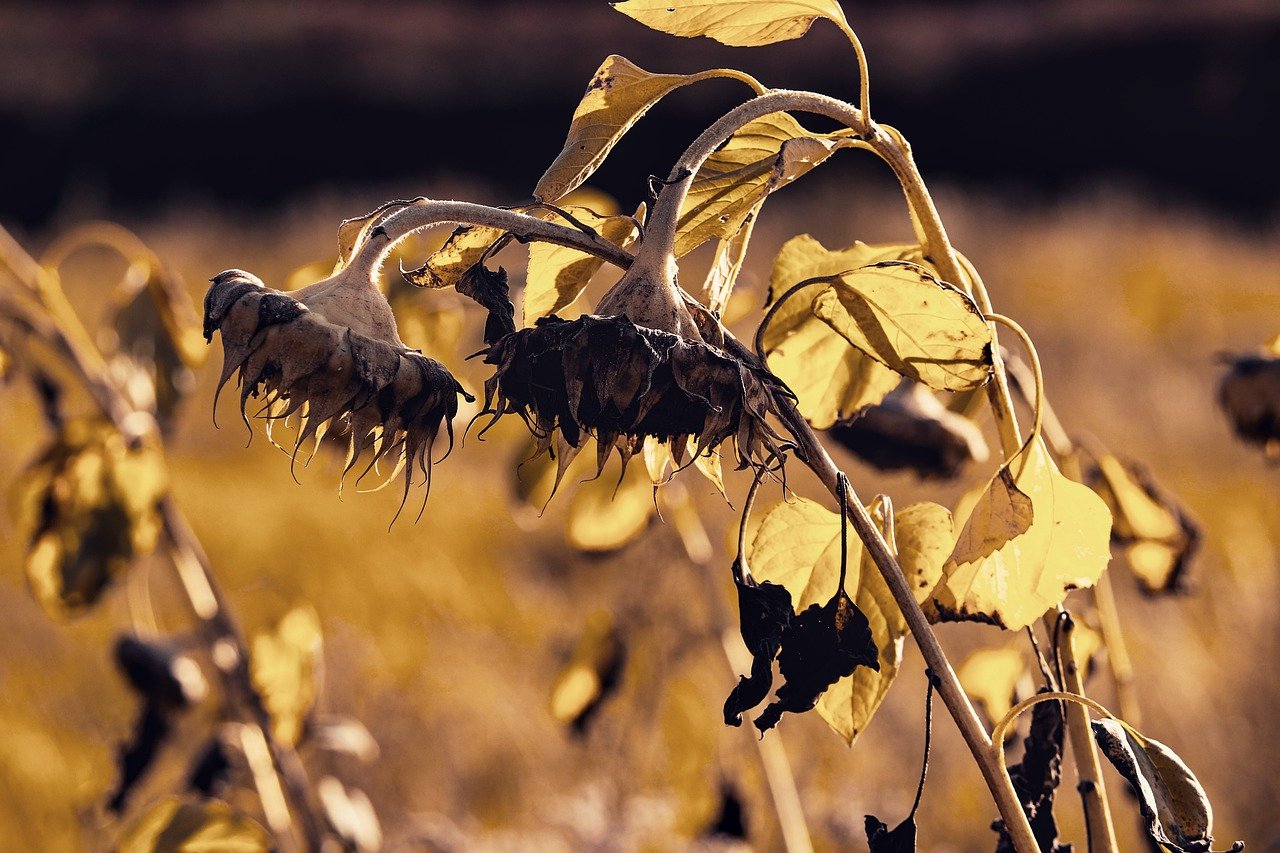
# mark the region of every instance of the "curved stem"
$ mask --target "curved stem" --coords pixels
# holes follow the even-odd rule
[[[853,525],[883,577],[901,611],[928,667],[937,677],[937,689],[980,770],[997,806],[1017,853],[1037,853],[1038,846],[1008,775],[1002,771],[993,755],[989,738],[918,603],[902,569],[881,532],[851,487],[847,487],[847,497]],[[842,474],[813,431],[800,415],[789,398],[779,394],[774,397],[786,423],[796,440],[804,461],[833,496],[839,496]]]
[[[860,109],[867,122],[871,124],[869,73],[869,67],[865,52],[860,40],[854,31],[846,21],[841,20],[836,22],[840,30],[849,40],[854,50],[858,67],[860,84],[859,101]]]
[[[633,264],[632,255],[599,235],[560,225],[516,211],[467,202],[424,199],[413,203],[387,218],[377,227],[352,260],[350,265],[359,267],[372,274],[401,239],[416,231],[443,223],[453,223],[488,227],[513,234],[521,242],[536,240],[574,248],[602,259],[625,270]]]
[[[1038,354],[1030,337],[1023,327],[1011,318],[1005,315],[994,313],[984,313],[984,320],[1004,325],[1017,335],[1025,348],[1033,375],[1034,397],[1032,401],[1033,415],[1033,425],[1022,447],[1028,445],[1041,434],[1046,404],[1042,366]]]

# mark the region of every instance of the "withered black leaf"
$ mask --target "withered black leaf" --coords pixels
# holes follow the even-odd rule
[[[231,767],[231,763],[221,738],[215,734],[208,742],[198,755],[192,765],[187,780],[187,788],[206,797],[219,797],[224,787],[228,784]]]
[[[753,723],[762,733],[775,726],[784,712],[801,713],[812,709],[820,696],[831,684],[853,672],[860,665],[879,671],[879,654],[866,617],[845,591],[842,584],[830,601],[823,605],[814,604],[795,617],[785,632],[779,658],[779,668],[785,682],[776,692],[777,701],[770,704]]]
[[[486,268],[483,263],[478,263],[468,269],[461,277],[456,287],[458,291],[472,299],[488,310],[484,334],[485,343],[491,345],[506,335],[515,332],[514,307],[509,297],[508,276],[503,268],[493,271]]]
[[[1039,848],[1044,853],[1070,853],[1072,845],[1058,843],[1058,832],[1053,811],[1055,794],[1060,782],[1064,732],[1064,716],[1061,703],[1049,701],[1038,704],[1033,708],[1030,730],[1024,741],[1024,752],[1021,761],[1009,768],[1009,774],[1022,807],[1027,816]],[[996,820],[991,827],[998,832],[997,853],[1010,853],[1014,847],[1002,821]]]
[[[917,848],[917,827],[913,813],[893,830],[889,830],[888,826],[873,815],[865,815],[865,827],[870,853],[914,853]]]
[[[1218,389],[1218,402],[1228,416],[1237,435],[1243,440],[1262,446],[1270,459],[1280,458],[1280,358],[1270,351],[1263,353],[1250,353],[1230,358],[1230,368],[1220,381]]]
[[[115,788],[108,797],[107,810],[117,814],[121,812],[130,793],[152,764],[171,731],[169,712],[162,709],[152,702],[144,702],[134,726],[130,740],[118,748],[117,757],[120,773],[120,777]]]
[[[766,699],[772,686],[772,667],[794,615],[790,594],[783,586],[766,581],[757,585],[750,577],[739,580],[740,570],[734,570],[738,598],[741,635],[753,658],[750,676],[741,678],[724,704],[724,716],[726,725],[739,726],[744,712],[757,706]]]
[[[749,836],[744,803],[736,788],[728,782],[722,782],[720,789],[720,805],[717,814],[705,831],[704,837],[711,838],[718,837],[745,841]]]

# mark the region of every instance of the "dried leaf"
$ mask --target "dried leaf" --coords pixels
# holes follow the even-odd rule
[[[747,216],[737,231],[730,238],[721,238],[718,242],[714,255],[703,284],[704,300],[710,310],[721,316],[727,307],[735,284],[744,264],[753,228],[764,200],[762,198]]]
[[[457,290],[475,301],[488,310],[484,334],[485,343],[491,344],[515,330],[514,309],[509,297],[508,277],[503,267],[493,272],[481,263],[477,263],[463,274],[457,284]]]
[[[689,75],[653,74],[638,67],[622,56],[610,55],[596,71],[581,101],[575,110],[563,149],[538,182],[533,196],[541,201],[554,202],[581,185],[601,164],[621,137],[661,98],[680,87],[703,80],[727,76],[726,72],[710,71]]]
[[[854,347],[812,313],[812,304],[823,285],[814,285],[792,295],[773,315],[762,339],[771,370],[797,395],[799,412],[817,429],[829,429],[836,421],[849,418],[858,410],[881,401],[900,382],[900,376]],[[774,303],[795,285],[816,277],[833,276],[880,261],[894,259],[920,260],[920,247],[912,245],[874,246],[859,242],[844,250],[830,251],[806,233],[787,241],[776,256],[771,274],[769,300]]]
[[[1261,352],[1249,353],[1229,358],[1230,367],[1220,381],[1217,398],[1220,406],[1227,415],[1236,433],[1242,440],[1261,446],[1270,460],[1280,459],[1280,354],[1271,347],[1265,347]]]
[[[752,578],[738,579],[740,565],[734,572],[738,599],[740,634],[753,660],[750,675],[740,678],[724,705],[724,717],[726,725],[739,726],[745,712],[757,706],[766,699],[772,686],[772,667],[793,618],[791,595],[784,586],[766,581],[758,583]]]
[[[751,122],[732,135],[721,148],[706,159],[694,179],[682,206],[678,223],[675,251],[678,258],[713,238],[732,239],[767,196],[813,169],[837,150],[855,144],[846,133],[817,134],[807,131],[788,113],[774,113]]]
[[[524,293],[524,323],[529,326],[537,319],[560,311],[578,298],[604,262],[601,258],[570,248],[543,242],[536,242],[530,245],[528,270]],[[584,225],[593,229],[603,238],[621,247],[626,247],[638,234],[637,220],[643,213],[643,206],[636,217],[622,215],[601,216],[584,207],[568,207],[568,212]]]
[[[835,0],[627,0],[613,4],[617,10],[654,29],[674,35],[686,37],[707,36],[729,46],[758,46],[798,38],[806,33],[816,18],[827,18],[847,30],[848,25],[840,6]]]
[[[125,571],[133,560],[154,550],[161,528],[159,506],[169,488],[163,455],[157,436],[145,436],[133,444],[106,422],[73,420],[67,423],[55,441],[21,476],[18,489],[20,527],[30,543],[25,563],[29,584],[38,601],[51,617],[62,618],[77,615],[96,603],[111,581]]]
[[[456,228],[442,246],[427,258],[421,267],[405,272],[404,277],[415,286],[439,289],[457,286],[464,274],[482,261],[494,246],[506,233],[493,227],[464,225]]]
[[[253,640],[251,656],[251,675],[271,716],[273,735],[282,742],[292,745],[299,743],[315,704],[319,687],[317,680],[319,671],[322,640],[319,617],[310,606],[301,606],[292,610],[281,619],[274,632],[258,634]]]
[[[951,558],[956,563],[976,562],[999,550],[1011,540],[1028,532],[1034,520],[1034,510],[1031,498],[1018,487],[1008,466],[1002,466],[993,480],[974,506],[954,548]]]
[[[969,560],[949,559],[933,598],[941,618],[989,622],[1013,631],[1025,627],[1062,602],[1070,590],[1094,585],[1109,561],[1110,515],[1104,502],[1091,490],[1066,478],[1057,469],[1039,437],[1011,463],[1012,487],[1030,499],[1033,512],[1030,526],[1023,533],[1013,536],[987,555]],[[1007,475],[1001,473],[990,488],[1009,497],[987,500],[988,510],[976,511],[964,526],[979,528],[962,532],[958,549],[962,556],[981,552],[986,546],[1021,526],[1016,516],[1001,514],[1015,511],[1023,504],[1011,491]],[[981,528],[989,523],[995,530]]]
[[[1060,782],[1064,734],[1064,715],[1060,702],[1042,702],[1034,707],[1029,734],[1024,740],[1023,758],[1007,770],[1023,809],[1027,816],[1039,850],[1045,853],[1071,853],[1072,845],[1058,843],[1058,832],[1053,810],[1055,794]],[[992,828],[1001,834],[997,846],[997,853],[1014,853],[1015,849],[1002,821],[996,821]]]
[[[120,853],[169,853],[173,851],[218,851],[222,853],[266,853],[273,848],[270,836],[258,823],[236,811],[227,803],[215,800],[193,803],[170,797],[157,802],[135,821],[120,838],[117,848]]]
[[[550,713],[557,721],[570,727],[576,735],[584,734],[598,710],[617,687],[625,660],[625,649],[622,636],[607,611],[598,611],[590,616],[566,666],[557,677],[550,696]]]
[[[1213,817],[1211,803],[1197,778],[1176,753],[1164,744],[1146,737],[1111,719],[1092,721],[1093,734],[1102,752],[1135,791],[1146,829],[1152,840],[1166,849],[1178,853],[1207,853],[1211,850]],[[1236,842],[1231,851],[1243,850],[1243,843]]]
[[[900,374],[938,390],[962,391],[983,385],[991,375],[991,332],[973,300],[958,288],[938,280],[923,266],[897,261],[885,261],[836,277],[828,288],[818,293],[813,302],[813,313],[854,346]]]
[[[891,831],[887,825],[872,815],[865,815],[865,827],[870,853],[915,853],[917,846],[917,828],[914,813]]]

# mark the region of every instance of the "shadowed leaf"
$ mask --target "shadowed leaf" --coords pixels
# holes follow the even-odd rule
[[[766,699],[772,686],[772,667],[793,617],[791,597],[785,587],[767,581],[758,584],[752,579],[738,580],[735,576],[740,618],[740,633],[753,659],[751,672],[748,677],[741,677],[725,703],[724,716],[726,724],[736,726],[741,724],[743,713],[757,706]]]
[[[489,270],[480,262],[463,273],[457,284],[458,291],[469,297],[488,310],[483,340],[491,345],[504,336],[515,331],[514,307],[510,300],[507,274],[503,268],[493,271]]]
[[[835,0],[627,0],[613,5],[617,10],[654,29],[674,35],[686,37],[706,36],[729,46],[758,46],[798,38],[806,33],[816,18],[826,18],[844,27],[848,26],[842,10]]]
[[[576,300],[604,263],[601,258],[570,248],[543,242],[535,242],[530,245],[528,270],[524,293],[523,313],[525,325],[531,325],[537,318],[556,313]],[[601,216],[586,208],[573,206],[566,210],[578,221],[594,230],[605,239],[624,248],[638,235],[637,221],[643,216],[643,204],[635,217],[623,215]]]
[[[935,278],[925,267],[897,261],[884,261],[841,275],[814,298],[813,313],[855,347],[900,374],[937,390],[961,391],[980,386],[988,380],[991,368],[991,332],[974,303],[964,292]]]

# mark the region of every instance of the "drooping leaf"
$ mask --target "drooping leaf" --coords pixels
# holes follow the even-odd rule
[[[787,113],[774,113],[751,122],[740,129],[717,151],[707,158],[694,178],[681,209],[677,230],[675,254],[681,257],[712,238],[731,239],[738,234],[746,220],[767,196],[813,169],[840,148],[850,147],[856,143],[846,133],[818,134],[809,132]]]
[[[538,318],[558,312],[578,298],[593,276],[604,263],[603,259],[571,248],[543,242],[535,242],[530,245],[528,270],[524,293],[524,323],[529,326]],[[643,205],[636,217],[622,215],[602,216],[584,207],[571,207],[567,210],[582,224],[593,229],[606,240],[625,248],[638,234],[637,222],[643,214]]]
[[[880,402],[901,380],[896,373],[852,346],[812,312],[813,301],[824,286],[815,284],[792,295],[774,314],[763,336],[770,369],[797,395],[799,412],[817,429],[828,429],[838,420],[847,419],[862,408]],[[920,247],[909,245],[872,246],[858,241],[846,250],[830,251],[806,233],[786,242],[776,256],[771,274],[769,300],[774,303],[795,285],[815,277],[832,276],[884,260],[895,259],[920,260]]]
[[[566,666],[561,670],[551,691],[550,704],[551,715],[560,723],[570,726],[574,734],[583,735],[603,703],[617,687],[625,658],[625,648],[621,635],[607,611],[599,611],[591,614]]]
[[[486,268],[483,263],[477,263],[463,274],[457,284],[458,291],[469,297],[488,310],[483,340],[489,345],[515,330],[514,307],[510,300],[507,274],[503,268],[493,271]]]
[[[963,291],[936,278],[924,266],[896,261],[883,261],[840,276],[814,297],[813,313],[854,346],[900,374],[937,390],[963,391],[983,385],[990,376],[992,334],[975,303]]]
[[[569,507],[566,534],[569,544],[577,550],[589,553],[600,553],[618,550],[639,537],[648,526],[655,513],[651,481],[644,466],[629,464],[621,477],[613,473],[612,466],[599,476],[583,483],[575,491]]]
[[[504,237],[504,231],[493,227],[464,225],[456,228],[442,246],[427,258],[423,265],[403,274],[409,282],[419,287],[444,288],[457,286],[463,275],[483,260],[498,241]]]
[[[949,410],[925,386],[905,379],[884,400],[861,410],[847,420],[838,422],[830,431],[832,438],[867,463],[885,471],[908,470],[923,479],[937,478],[954,479],[968,462],[984,462],[990,454],[981,431],[974,422]]]
[[[1207,853],[1211,850],[1213,816],[1211,803],[1197,778],[1176,753],[1164,744],[1136,733],[1114,719],[1092,721],[1093,733],[1100,749],[1116,769],[1130,784],[1136,793],[1147,831],[1153,841],[1173,853]],[[1243,850],[1243,843],[1236,842],[1230,850]]]
[[[980,649],[974,652],[962,662],[957,671],[957,676],[966,694],[978,703],[990,721],[998,722],[1009,712],[1015,701],[1019,684],[1025,678],[1026,664],[1020,649],[1006,646],[1002,648]]]
[[[972,509],[965,527],[961,531],[951,557],[957,563],[976,562],[992,554],[1029,530],[1034,522],[1034,509],[1031,497],[1019,488],[1009,467],[1003,465]]]
[[[273,735],[286,744],[297,745],[313,711],[318,692],[317,675],[319,670],[322,641],[319,617],[310,606],[301,606],[292,610],[281,619],[274,632],[258,634],[253,640],[251,656],[251,672],[254,684],[258,689],[271,716]]]
[[[611,54],[596,71],[575,111],[563,149],[537,183],[533,196],[541,201],[554,202],[579,186],[599,167],[617,142],[657,101],[674,90],[691,83],[729,75],[719,70],[687,75],[649,73],[621,56]]]
[[[735,570],[735,584],[737,589],[741,636],[753,658],[750,676],[741,677],[723,706],[726,725],[739,726],[743,713],[757,706],[766,699],[772,686],[772,667],[793,617],[791,596],[785,587],[766,581],[757,583],[753,578],[737,579]]]
[[[1098,475],[1092,485],[1109,506],[1115,519],[1112,533],[1113,541],[1120,546],[1126,562],[1147,593],[1176,592],[1185,587],[1188,565],[1198,549],[1202,534],[1198,523],[1180,503],[1157,483],[1149,471],[1135,463],[1123,461],[1107,452],[1097,457]]]
[[[870,853],[915,853],[917,846],[917,828],[914,813],[891,831],[888,826],[873,815],[865,815],[865,827]]]
[[[1039,437],[1010,464],[1012,486],[1032,501],[1031,525],[986,555],[968,560],[950,559],[932,598],[942,619],[989,622],[1013,631],[1025,627],[1062,602],[1071,589],[1093,586],[1108,564],[1111,517],[1104,503],[1092,490],[1063,476],[1057,469]],[[959,548],[962,556],[982,551],[971,543],[996,542],[1003,531],[1012,531],[1019,525],[998,514],[999,505],[1014,509],[1021,504],[1015,499],[991,502],[992,512],[975,511],[964,525],[997,524],[997,531],[984,530],[962,531]],[[1010,494],[1006,475],[997,475],[995,489]]]
[[[627,0],[613,3],[617,10],[654,29],[674,35],[686,37],[706,36],[729,46],[758,46],[798,38],[806,33],[815,19],[826,18],[844,27],[848,26],[842,10],[836,0]]]
[[[1038,848],[1043,853],[1071,853],[1072,845],[1058,843],[1058,832],[1053,810],[1055,794],[1060,782],[1064,734],[1064,715],[1060,702],[1043,702],[1034,706],[1030,731],[1024,742],[1023,759],[1007,769],[1020,803],[1029,820]],[[1014,853],[1014,847],[1002,821],[996,821],[992,828],[1001,834],[997,846],[997,853]]]
[[[746,254],[756,219],[763,204],[763,198],[743,221],[736,233],[727,238],[722,238],[718,241],[714,255],[703,284],[703,294],[705,303],[712,312],[721,315],[727,307],[729,298],[746,259]]]
[[[174,796],[157,802],[134,822],[121,837],[117,846],[119,853],[171,853],[175,851],[234,853],[266,853],[273,848],[270,836],[258,823],[236,811],[227,803],[215,800],[199,802],[184,802]]]
[[[29,544],[25,565],[29,586],[44,609],[51,617],[64,618],[81,613],[96,602],[112,580],[125,571],[135,558],[149,554],[155,548],[161,528],[159,505],[167,491],[167,475],[158,438],[149,435],[131,443],[108,423],[74,420],[66,423],[56,441],[22,474],[18,488],[19,518]]]

